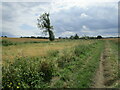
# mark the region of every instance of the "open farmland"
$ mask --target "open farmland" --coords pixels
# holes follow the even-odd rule
[[[6,41],[2,47],[2,83],[3,88],[56,88],[98,88],[102,87],[107,88],[116,88],[120,87],[119,83],[119,79],[118,75],[120,76],[118,72],[118,46],[119,40],[117,39],[103,39],[97,40],[99,39],[89,40],[56,40],[52,42],[49,41],[45,39],[46,40],[36,39],[32,39],[24,38],[26,39],[16,38],[3,38],[2,41]]]

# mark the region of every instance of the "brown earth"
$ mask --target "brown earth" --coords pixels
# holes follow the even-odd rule
[[[93,80],[94,80],[94,83],[92,87],[95,88],[114,88],[118,83],[118,75],[117,77],[118,73],[117,68],[116,70],[114,69],[116,68],[118,64],[117,60],[111,55],[115,54],[111,48],[110,44],[107,40],[105,44],[105,49],[104,50],[101,54],[100,60],[99,67]]]

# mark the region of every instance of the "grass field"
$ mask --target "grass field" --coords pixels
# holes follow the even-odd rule
[[[120,75],[118,66],[120,60],[118,56],[118,50],[120,50],[118,46],[120,42],[118,39],[104,39],[96,40],[98,39],[90,40],[56,40],[52,42],[48,41],[48,40],[21,38],[20,39],[16,38],[3,38],[1,42],[3,43],[2,48],[2,84],[3,88],[102,88],[100,87],[107,88],[116,88],[120,87],[119,83],[119,79]]]

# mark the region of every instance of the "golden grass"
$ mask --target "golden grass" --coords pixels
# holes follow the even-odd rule
[[[120,38],[106,38],[104,39],[102,40],[111,40],[120,41]]]
[[[16,42],[24,42],[37,41],[49,41],[49,39],[40,39],[28,38],[2,38],[2,39],[11,41]]]
[[[70,40],[72,41],[59,42],[43,43],[34,43],[15,45],[8,46],[6,47],[7,46],[2,46],[2,59],[3,61],[8,60],[13,61],[15,57],[16,58],[17,56],[17,58],[22,57],[31,57],[38,56],[42,57],[40,56],[44,56],[48,55],[48,51],[59,50],[59,51],[67,48],[71,48],[79,44],[88,44],[92,42],[88,40]],[[19,41],[21,40],[22,41],[21,37],[20,39],[16,39]],[[14,40],[13,38],[12,40]],[[34,40],[33,38],[32,40]],[[27,39],[26,40],[27,42]]]

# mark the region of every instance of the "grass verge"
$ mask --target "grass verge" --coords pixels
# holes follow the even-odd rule
[[[91,81],[91,79],[97,67],[98,67],[99,59],[102,49],[103,51],[103,46],[104,42],[102,41],[94,41],[94,43],[90,43],[85,45],[80,45],[61,51],[55,50],[57,51],[50,51],[48,56],[42,57],[26,57],[16,58],[13,63],[9,62],[5,62],[7,63],[2,67],[3,74],[2,72],[2,80],[3,88],[50,88],[86,88],[90,87]]]

